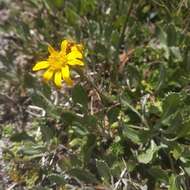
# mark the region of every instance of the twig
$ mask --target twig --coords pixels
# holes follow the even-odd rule
[[[26,111],[28,113],[34,116],[39,117],[44,117],[46,115],[46,111],[42,108],[37,106],[31,105],[29,105]],[[35,113],[34,110],[35,111],[37,112]],[[37,113],[38,112],[39,112],[41,113]]]
[[[15,189],[13,188],[15,187],[19,184],[18,183],[14,183],[9,187],[6,189],[9,190]]]
[[[122,182],[122,178],[123,178],[127,171],[127,170],[126,166],[123,171],[121,173],[119,179],[115,184],[115,186],[113,190],[117,190],[118,189],[121,182]]]

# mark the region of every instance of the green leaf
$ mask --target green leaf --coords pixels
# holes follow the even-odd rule
[[[176,160],[180,159],[184,150],[184,147],[176,143],[173,143],[173,150],[171,152],[173,156]]]
[[[123,132],[124,137],[128,138],[133,142],[136,144],[141,144],[142,142],[140,138],[140,132],[136,130],[132,129],[127,126],[125,126]]]
[[[51,1],[55,4],[56,7],[60,9],[61,8],[63,7],[65,0],[53,0],[55,1]]]
[[[166,76],[167,72],[166,74],[166,69],[165,65],[161,64],[160,67],[159,74],[160,72],[157,84],[156,91],[160,91],[165,84],[166,80]]]
[[[62,9],[65,1],[66,0],[53,0],[55,1],[49,0],[44,0],[45,6],[50,10],[51,9],[55,11],[57,10],[55,8],[61,9],[61,7]]]
[[[184,167],[184,169],[188,176],[190,176],[190,163],[188,163],[187,166]]]
[[[31,3],[31,5],[36,7],[37,9],[39,6],[39,5],[38,1],[34,0],[30,0],[27,2]]]
[[[173,174],[172,174],[169,179],[169,189],[167,190],[180,190],[180,188],[178,188],[177,183],[177,179],[176,181],[177,177]]]
[[[28,37],[29,39],[30,33],[28,24],[22,21],[18,21],[17,26],[15,29],[16,29],[16,31],[20,37],[21,38],[24,40],[27,40]]]
[[[127,128],[125,131],[125,134],[124,135],[130,139],[131,140],[133,140],[131,141],[137,144],[141,143],[140,137],[139,136],[139,132],[135,130]]]
[[[50,174],[50,176],[49,174],[47,178],[50,180],[51,183],[56,183],[58,185],[64,185],[66,182],[65,177],[61,175],[57,174]]]
[[[71,25],[75,25],[76,28],[77,22],[81,21],[80,20],[79,15],[78,16],[77,12],[72,9],[67,7],[65,10],[66,17],[68,20],[68,21]]]
[[[47,149],[43,146],[34,144],[35,143],[25,143],[23,147],[22,147],[18,150],[18,154],[20,154],[33,157],[33,156],[38,155],[39,155],[43,154],[46,150]]]
[[[181,124],[179,129],[179,126],[176,131],[177,135],[178,138],[187,137],[189,137],[190,133],[190,126],[189,128],[190,124],[190,121],[187,121],[186,119],[186,123]]]
[[[100,160],[96,160],[96,164],[98,171],[99,174],[102,180],[109,184],[111,180],[111,172],[109,167],[105,161]]]
[[[93,131],[97,130],[96,125],[97,127],[97,120],[95,116],[91,115],[85,115],[83,118],[83,120],[81,120],[82,125],[83,125],[92,131]]]
[[[82,149],[84,161],[84,165],[87,165],[89,161],[94,148],[95,148],[96,144],[96,136],[92,134],[89,134],[87,137],[87,141],[83,147]]]
[[[79,122],[75,122],[72,126],[71,128],[75,133],[77,136],[87,136],[89,133],[87,128]]]
[[[84,141],[80,138],[74,138],[73,140],[69,142],[70,147],[73,148],[73,147],[81,145],[83,142]]]
[[[148,171],[153,178],[158,181],[164,182],[168,182],[169,179],[166,171],[165,171],[159,167],[157,166],[153,166],[153,167],[148,170]]]
[[[64,110],[62,114],[61,113],[61,118],[62,122],[66,125],[69,125],[76,121],[78,121],[79,118],[77,117],[75,113],[67,110]]]
[[[28,141],[34,141],[34,138],[29,135],[24,131],[22,132],[13,134],[10,138],[10,140],[15,142]]]
[[[33,190],[51,190],[51,189],[47,187],[37,186],[38,187],[33,187]]]
[[[167,26],[167,45],[170,46],[176,46],[177,38],[176,27],[175,26],[170,24],[170,25]]]
[[[111,123],[115,123],[113,122],[117,121],[117,118],[120,112],[120,111],[119,107],[114,107],[110,109],[109,109],[107,114],[108,116],[109,122]]]
[[[37,90],[38,91],[31,92],[30,96],[31,96],[32,101],[34,104],[35,105],[36,105],[45,109],[48,111],[52,106],[53,109],[53,105],[52,102],[49,100],[49,95],[50,94],[44,94],[44,92]],[[46,95],[47,95],[48,95],[47,97]]]
[[[128,64],[130,65],[127,65],[127,70],[129,82],[131,86],[132,87],[137,88],[140,83],[142,77],[141,74],[139,67],[132,65]]]
[[[146,149],[147,150],[137,156],[138,161],[141,163],[147,164],[152,161],[154,155],[159,149],[159,148],[152,139],[151,142],[150,146]]]
[[[169,93],[166,97],[163,102],[163,113],[162,120],[169,116],[175,112],[181,107],[182,101],[180,94],[181,93]]]
[[[190,50],[186,50],[184,57],[183,64],[184,62],[184,68],[187,73],[189,73],[190,71]]]
[[[26,88],[35,88],[36,80],[36,78],[35,78],[28,73],[25,73],[24,77],[24,81],[23,81],[25,89]]]
[[[157,31],[157,36],[159,40],[161,43],[162,44],[167,45],[167,34],[165,30],[160,26],[158,25],[159,26],[155,29],[157,30],[156,33]]]
[[[178,61],[182,61],[182,56],[180,50],[180,48],[178,47],[171,47],[170,50],[172,54],[173,56],[174,54],[174,56]]]
[[[97,183],[98,181],[94,175],[90,172],[86,170],[82,169],[75,168],[77,169],[73,169],[68,172],[69,174],[73,176],[86,183]]]
[[[54,126],[50,125],[41,125],[40,129],[42,134],[43,139],[45,142],[49,142],[52,138],[56,136],[56,130]]]
[[[72,98],[75,103],[78,103],[84,106],[85,107],[87,107],[88,101],[88,97],[86,92],[82,86],[80,85],[76,85],[72,90]]]

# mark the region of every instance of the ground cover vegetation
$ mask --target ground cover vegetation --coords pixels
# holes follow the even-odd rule
[[[63,190],[68,189],[109,190],[190,190],[190,68],[190,0],[53,0],[0,0],[0,126],[0,189],[29,190]]]

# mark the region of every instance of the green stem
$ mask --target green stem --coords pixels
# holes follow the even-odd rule
[[[134,0],[131,0],[129,6],[127,14],[125,18],[125,19],[122,30],[121,31],[120,37],[117,45],[116,50],[114,61],[114,63],[112,69],[112,81],[116,83],[117,83],[118,77],[117,72],[118,74],[118,70],[117,68],[119,61],[119,51],[124,39],[125,35],[125,33],[127,26],[129,18],[130,15],[133,7]]]
[[[142,123],[143,123],[145,127],[149,129],[150,127],[147,121],[136,109],[127,102],[124,103],[127,105],[135,114],[136,112],[136,114],[140,119]]]

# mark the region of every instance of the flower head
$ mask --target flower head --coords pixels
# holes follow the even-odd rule
[[[73,82],[70,76],[70,68],[73,66],[84,66],[83,57],[83,47],[81,44],[77,44],[73,42],[67,40],[63,40],[61,44],[61,49],[60,51],[56,51],[51,45],[48,46],[48,50],[50,54],[47,60],[37,62],[33,68],[33,71],[36,71],[46,69],[46,70],[43,75],[43,78],[47,81],[48,81],[53,78],[54,80],[55,85],[60,88],[61,87],[62,79],[66,82],[67,85],[72,86]]]

